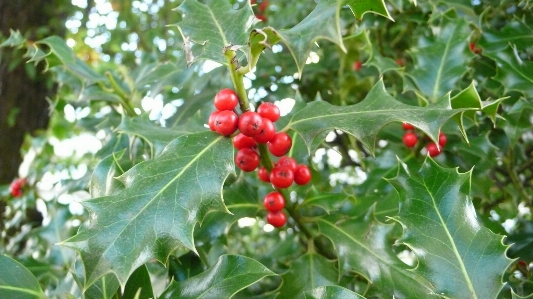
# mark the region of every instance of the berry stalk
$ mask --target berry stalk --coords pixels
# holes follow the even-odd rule
[[[239,99],[239,105],[242,113],[246,112],[250,110],[247,96],[243,81],[244,74],[240,74],[237,70],[238,66],[238,62],[236,56],[236,52],[230,47],[232,46],[228,46],[224,48],[224,54],[228,62],[228,68],[230,72],[230,76],[234,86]]]
[[[109,81],[113,89],[119,96],[121,105],[126,112],[127,115],[132,117],[137,115],[137,114],[129,102],[129,97],[126,93],[118,84],[115,80],[110,72],[106,72],[105,74]]]
[[[228,67],[235,91],[239,99],[239,105],[243,114],[250,110],[249,103],[243,81],[244,72],[239,67],[236,57],[236,53],[232,46],[227,46],[224,50],[224,54],[228,62]],[[286,188],[275,188],[282,195],[285,202],[285,207],[284,207],[288,214],[294,221],[298,230],[302,232],[306,237],[308,241],[308,245],[314,242],[314,235],[309,228],[305,226],[302,217],[297,208],[290,200],[290,194]],[[269,150],[266,143],[259,143],[258,141],[257,146],[260,158],[260,164],[269,172],[273,171],[274,165],[270,157]]]

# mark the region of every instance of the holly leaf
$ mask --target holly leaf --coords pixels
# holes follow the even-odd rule
[[[502,84],[506,93],[510,91],[516,91],[521,93],[528,98],[533,98],[533,91],[530,87],[533,82],[533,62],[521,60],[511,47],[509,47],[504,50],[493,53],[485,53],[486,56],[494,60],[497,66],[497,74],[492,78]]]
[[[483,32],[479,41],[479,45],[483,49],[483,53],[502,51],[510,45],[515,46],[519,49],[524,50],[531,46],[533,43],[533,28],[527,25],[526,23],[515,16],[512,21],[506,23],[506,25],[498,30],[485,29]]]
[[[169,286],[159,298],[167,298],[194,299],[198,298],[207,299],[211,298],[215,299],[226,298],[230,299],[239,291],[268,276],[275,276],[276,274],[257,261],[247,257],[236,255],[223,255],[218,260],[216,264],[204,272],[181,282],[172,281]]]
[[[390,15],[383,0],[363,0],[365,1],[357,0],[345,0],[343,5],[348,5],[355,16],[358,20],[362,20],[363,15],[367,13],[374,13],[385,17],[392,21],[394,20]]]
[[[475,87],[474,82],[472,82],[469,86],[451,98],[451,104],[453,109],[466,108],[472,108],[483,111],[490,118],[494,125],[496,124],[496,121],[499,104],[508,97],[501,98],[493,101],[482,101]],[[469,118],[477,124],[476,111],[472,110],[473,111],[466,111],[463,115]],[[460,116],[456,115],[455,117],[456,121],[461,121]]]
[[[36,299],[41,299],[46,298],[37,280],[33,274],[21,264],[15,260],[5,255],[0,255],[0,269],[4,269],[0,273],[0,298]]]
[[[205,4],[201,3],[196,0],[185,0],[177,9],[182,15],[183,19],[177,25],[185,43],[184,48],[186,55],[186,59],[189,66],[197,60],[208,59],[228,66],[228,62],[223,53],[223,47],[230,45],[245,45],[247,42],[249,30],[254,19],[250,5],[245,5],[241,8],[237,10],[233,9],[231,4],[226,0],[208,0]],[[199,51],[194,50],[199,47]]]
[[[125,286],[124,291],[121,298],[125,299],[128,298],[154,298],[152,286],[149,274],[147,267],[144,265],[134,271],[128,280]]]
[[[90,212],[90,220],[77,234],[61,244],[78,250],[85,266],[86,276],[85,287],[89,286],[105,273],[114,272],[123,287],[129,276],[136,268],[154,258],[164,264],[170,252],[180,246],[195,251],[193,236],[194,227],[210,209],[227,211],[222,198],[222,185],[228,175],[234,172],[233,147],[230,139],[210,132],[203,132],[179,137],[170,143],[160,155],[152,160],[139,163],[118,178],[125,186],[125,190],[115,195],[95,198],[82,203]]]
[[[350,195],[343,193],[326,193],[319,191],[314,185],[306,195],[302,204],[298,206],[298,208],[313,207],[318,207],[324,210],[328,214],[332,211],[339,209],[343,202],[344,202],[350,198]]]
[[[16,48],[23,46],[26,41],[26,40],[20,32],[21,31],[17,30],[10,29],[10,34],[9,38],[4,41],[4,42],[0,44],[0,48],[5,47],[18,47]]]
[[[338,220],[333,217],[327,217],[319,218],[317,222],[320,232],[331,240],[338,255],[340,268],[342,273],[350,271],[358,273],[368,280],[390,298],[393,294],[397,298],[432,298],[433,288],[430,283],[410,269],[405,268],[409,267],[401,261],[392,250],[389,244],[388,239],[395,225],[380,223],[373,218],[373,207],[365,216],[355,219]]]
[[[404,229],[404,236],[398,241],[410,247],[419,259],[419,264],[413,271],[427,278],[435,287],[436,292],[450,298],[496,298],[503,285],[502,274],[511,262],[505,255],[507,247],[502,242],[502,237],[493,233],[477,220],[475,209],[469,196],[471,172],[458,173],[456,169],[444,169],[428,157],[418,173],[410,173],[406,166],[400,165],[397,177],[388,180],[400,194],[401,204],[398,216],[392,218],[400,223]]]
[[[436,102],[425,107],[411,106],[397,101],[390,95],[386,91],[382,80],[379,80],[370,91],[362,102],[348,106],[335,106],[323,101],[316,101],[309,103],[306,107],[295,114],[289,123],[283,130],[293,129],[301,135],[309,148],[314,138],[322,132],[329,130],[338,129],[348,133],[360,140],[365,147],[374,153],[377,134],[388,122],[407,122],[417,127],[437,143],[440,127],[449,119],[455,115],[472,109],[468,108],[451,109],[449,94],[442,97]]]
[[[83,294],[85,299],[91,299],[112,298],[114,294],[116,294],[120,286],[119,282],[115,275],[111,273],[105,275],[101,277],[97,280],[92,285],[85,289],[83,287],[85,279],[85,268],[80,258],[77,258],[74,263],[72,273],[73,277],[76,282],[80,287],[80,289],[84,289]]]
[[[295,61],[301,78],[303,68],[315,41],[322,39],[326,39],[336,44],[345,52],[346,52],[342,39],[342,35],[339,20],[339,12],[343,2],[342,0],[321,0],[312,12],[299,23],[290,29],[278,31],[282,41],[287,46]]]
[[[512,292],[512,299],[533,299],[533,294],[531,294],[527,296],[521,296],[517,294],[513,291]]]
[[[338,286],[322,286],[324,287],[319,287],[305,293],[305,299],[364,299],[366,298],[345,288]]]
[[[337,284],[339,273],[335,266],[335,262],[329,260],[311,250],[292,262],[288,271],[281,275],[283,282],[278,294],[276,298],[293,298],[295,299],[304,298],[304,292],[314,289],[317,287]]]
[[[174,128],[164,128],[156,125],[151,121],[145,118],[140,116],[136,117],[123,117],[121,122],[116,130],[121,133],[131,134],[142,138],[150,145],[152,157],[158,156],[163,150],[169,142],[182,135],[191,133],[187,131]]]
[[[126,149],[113,153],[100,161],[92,173],[90,185],[89,184],[90,192],[92,197],[98,197],[116,194],[123,190],[124,186],[120,181],[115,178],[123,174],[125,171],[133,166],[131,160],[125,155]]]
[[[533,109],[533,103],[530,102],[523,98],[519,98],[515,103],[507,112],[503,115],[506,120],[503,125],[503,129],[509,139],[511,146],[515,145],[525,132],[531,131],[531,124],[530,117],[532,113]]]
[[[463,19],[457,19],[449,20],[445,18],[438,33],[433,40],[424,40],[419,43],[422,43],[410,51],[413,61],[413,70],[405,74],[412,79],[416,87],[415,90],[429,98],[430,102],[434,102],[453,88],[467,70],[466,66],[468,56],[463,53],[467,48],[467,42],[470,32],[467,22]]]
[[[218,211],[212,211],[206,215],[201,225],[195,232],[195,239],[203,241],[205,243],[213,242],[218,238],[224,235],[227,231],[228,227],[232,225],[242,217],[253,217],[257,215],[259,211],[265,210],[263,206],[258,199],[257,187],[253,187],[250,183],[247,182],[242,174],[238,179],[229,186],[224,188],[224,201],[227,208],[232,214],[223,213]]]

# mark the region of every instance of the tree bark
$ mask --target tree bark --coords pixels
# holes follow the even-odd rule
[[[55,87],[48,74],[42,72],[42,65],[38,67],[33,80],[28,76],[26,69],[26,61],[21,57],[23,53],[19,50],[10,48],[2,48],[0,54],[0,184],[10,183],[18,174],[18,169],[22,159],[20,149],[26,133],[33,133],[38,129],[43,129],[48,126],[49,116],[47,97],[52,97],[55,91]],[[43,31],[45,35],[64,35],[66,15],[64,15],[66,2],[61,4],[62,0],[0,0],[0,31],[4,37],[9,37],[10,29],[19,30],[23,35],[32,40],[45,37],[38,34]],[[10,71],[13,61],[19,61],[16,67]]]

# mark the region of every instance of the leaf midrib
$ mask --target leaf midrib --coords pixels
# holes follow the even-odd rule
[[[225,37],[224,32],[222,28],[218,22],[216,16],[214,15],[212,10],[208,8],[207,10],[208,10],[212,18],[213,22],[218,30],[220,35],[221,36],[225,46],[229,44]]]
[[[300,122],[311,121],[309,120],[324,118],[341,116],[348,115],[366,114],[375,113],[389,113],[392,111],[404,112],[407,111],[419,110],[422,108],[418,107],[413,107],[413,109],[399,109],[377,110],[368,110],[349,112],[339,113],[327,115],[317,115],[319,116],[305,118],[291,122],[285,127],[290,128],[295,124],[296,124]],[[472,109],[455,109],[454,113],[458,113],[461,112],[465,110],[474,110]],[[443,109],[439,109],[435,108],[431,110],[435,110],[441,111]],[[425,109],[423,110],[428,111],[432,109]],[[337,106],[340,107],[348,107],[346,106]],[[448,110],[451,111],[453,110]]]
[[[197,160],[209,149],[215,145],[224,136],[219,136],[203,149],[181,169],[181,171],[177,174],[164,186],[142,207],[137,214],[133,216],[130,220],[121,230],[116,236],[115,238],[109,245],[104,252],[105,253],[112,247],[117,240],[119,236],[121,236],[124,231],[129,225],[131,223],[149,206],[150,206],[153,201],[188,169]],[[105,254],[101,254],[101,259],[98,262],[98,265],[103,258],[104,258]]]
[[[437,99],[437,96],[440,85],[440,79],[442,75],[442,71],[444,67],[444,63],[445,57],[447,57],[449,52],[449,48],[452,40],[451,36],[447,41],[443,55],[441,56],[440,67],[438,68],[436,80],[433,89],[432,95],[432,99]],[[457,28],[455,28],[454,30],[454,34],[455,32]]]
[[[344,235],[349,239],[363,248],[369,253],[374,256],[384,264],[389,265],[389,263],[381,258],[380,256],[375,253],[363,244],[361,243],[357,240],[334,225],[322,219],[317,220],[325,223],[331,227],[332,227],[343,234]],[[398,268],[396,264],[394,263],[390,264],[390,268],[394,269],[397,272],[406,277],[410,280],[414,280],[413,278],[409,276],[404,274],[403,271],[407,271],[404,269]]]
[[[42,293],[24,288],[14,287],[6,285],[0,285],[0,291],[1,289],[8,290],[23,293],[34,295],[39,298],[43,298],[42,295]]]
[[[443,218],[439,210],[438,211],[438,206],[434,197],[428,187],[425,183],[423,185],[431,199],[433,204],[433,207],[438,216],[442,226],[452,246],[455,255],[459,263],[463,276],[465,277],[468,288],[473,296],[473,299],[477,299],[478,298],[472,283],[465,266],[456,246],[455,242],[449,231]]]

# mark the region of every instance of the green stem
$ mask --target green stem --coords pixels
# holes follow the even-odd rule
[[[105,74],[109,81],[113,89],[118,95],[120,98],[120,102],[125,111],[128,116],[136,116],[137,114],[132,107],[129,102],[129,97],[123,89],[119,86],[110,72],[106,72]]]
[[[246,112],[250,110],[249,103],[243,81],[243,74],[240,74],[237,70],[238,66],[238,62],[236,58],[236,52],[228,47],[225,50],[224,54],[228,62],[228,67],[230,72],[230,76],[234,86],[239,99],[239,103],[242,113]]]
[[[243,112],[250,111],[249,103],[243,81],[244,74],[241,74],[238,70],[238,62],[236,59],[236,52],[230,48],[232,46],[227,46],[224,50],[224,54],[227,60],[231,78],[238,96],[241,110]],[[281,193],[285,200],[285,208],[289,214],[290,217],[294,219],[297,227],[307,238],[309,242],[314,242],[314,237],[312,233],[304,224],[302,220],[302,217],[290,200],[290,196],[287,189],[283,189],[277,188],[277,191]],[[273,164],[268,151],[266,144],[258,144],[258,147],[261,159],[261,165],[270,172],[273,168]]]

